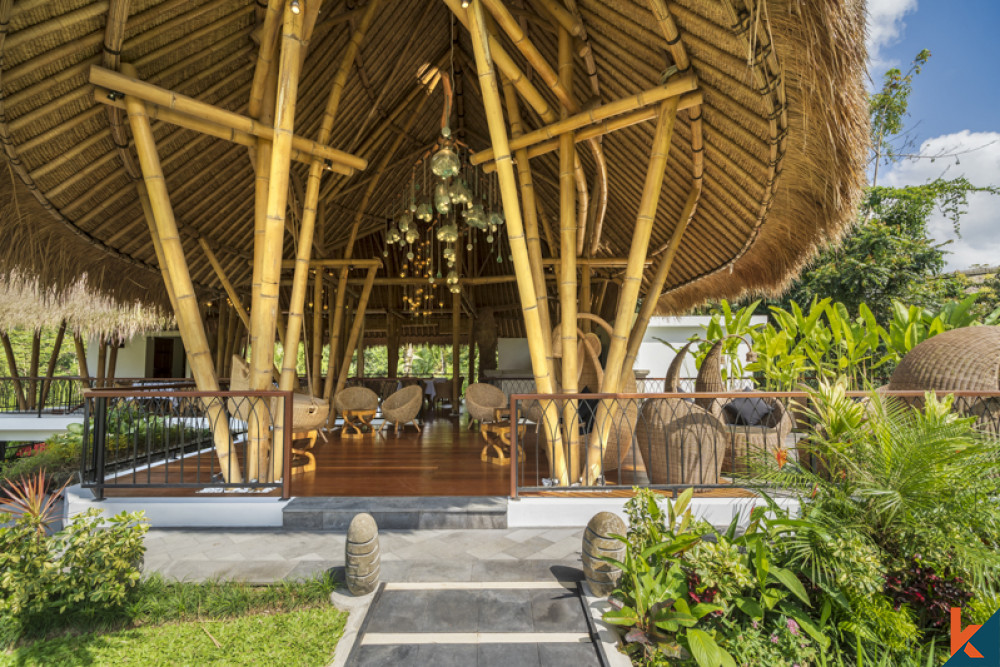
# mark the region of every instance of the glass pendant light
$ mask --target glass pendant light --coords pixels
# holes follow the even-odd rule
[[[417,219],[423,222],[429,222],[433,216],[433,209],[429,203],[423,202],[416,207],[415,216]]]
[[[440,215],[448,215],[451,211],[451,202],[447,186],[442,182],[437,184],[434,191],[434,206]]]
[[[451,133],[448,125],[441,128],[441,134],[444,140],[441,147],[431,158],[430,165],[432,173],[443,179],[451,178],[459,173],[461,167],[461,163],[458,155],[453,148],[450,139]]]
[[[462,179],[455,178],[452,182],[449,188],[449,196],[452,203],[456,205],[467,205],[471,200],[471,193],[468,187]]]

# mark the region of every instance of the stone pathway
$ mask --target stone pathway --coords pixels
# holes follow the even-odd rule
[[[373,601],[356,642],[346,664],[351,667],[371,667],[387,665],[434,665],[438,667],[498,667],[502,666],[589,667],[601,665],[576,582],[568,580],[551,580],[547,582],[517,582],[386,584]]]
[[[543,581],[555,579],[573,579],[572,573],[579,573],[582,530],[573,528],[533,528],[529,529],[380,531],[382,580],[389,582],[492,581]],[[180,580],[235,579],[256,583],[267,583],[286,578],[303,578],[344,565],[345,534],[267,530],[161,530],[150,530],[146,538],[145,571]]]

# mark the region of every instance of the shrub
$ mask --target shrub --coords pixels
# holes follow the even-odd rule
[[[128,592],[140,578],[140,567],[144,550],[143,539],[148,527],[141,513],[122,513],[110,519],[103,518],[99,510],[90,510],[77,516],[62,530],[49,535],[46,529],[51,519],[51,507],[38,500],[44,493],[44,472],[39,472],[37,485],[27,480],[20,488],[32,490],[21,502],[8,501],[0,515],[0,521],[14,520],[0,529],[0,645],[10,644],[36,618],[54,614],[98,615],[119,607],[125,603]],[[18,510],[16,517],[9,510]]]

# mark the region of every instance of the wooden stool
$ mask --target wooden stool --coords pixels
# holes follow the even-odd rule
[[[314,429],[309,431],[297,432],[293,432],[292,437],[293,443],[297,440],[309,440],[308,444],[303,447],[292,447],[292,461],[291,474],[299,474],[316,471],[316,460],[314,455],[310,451],[315,444],[318,434],[318,430]]]
[[[505,465],[510,463],[511,449],[511,435],[512,427],[511,422],[508,420],[484,423],[480,424],[480,432],[486,444],[481,453],[481,461],[499,465]],[[525,458],[524,452],[520,443],[525,434],[525,424],[517,424],[518,443],[517,448],[517,462],[523,462]]]
[[[366,409],[362,410],[343,410],[344,427],[341,432],[341,437],[351,439],[362,438],[374,435],[375,431],[371,424],[371,422],[377,414],[377,409]]]

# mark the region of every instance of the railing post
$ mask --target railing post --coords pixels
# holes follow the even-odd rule
[[[518,431],[519,423],[518,414],[516,408],[517,401],[513,394],[510,399],[510,407],[509,418],[511,425],[511,443],[510,448],[511,472],[510,497],[515,500],[518,496],[517,490],[518,454]]]
[[[96,400],[96,412],[94,422],[94,443],[95,495],[98,500],[104,500],[104,471],[106,436],[106,425],[107,397],[99,396]]]
[[[90,416],[90,402],[88,398],[84,396],[83,415],[83,428],[81,446],[81,451],[80,470],[81,482],[87,482],[87,458],[89,442],[90,430],[89,420]]]
[[[282,475],[282,500],[287,500],[291,498],[292,462],[292,410],[293,406],[292,401],[292,392],[283,392],[283,406],[284,420],[283,431],[284,449],[283,453],[284,457]]]

